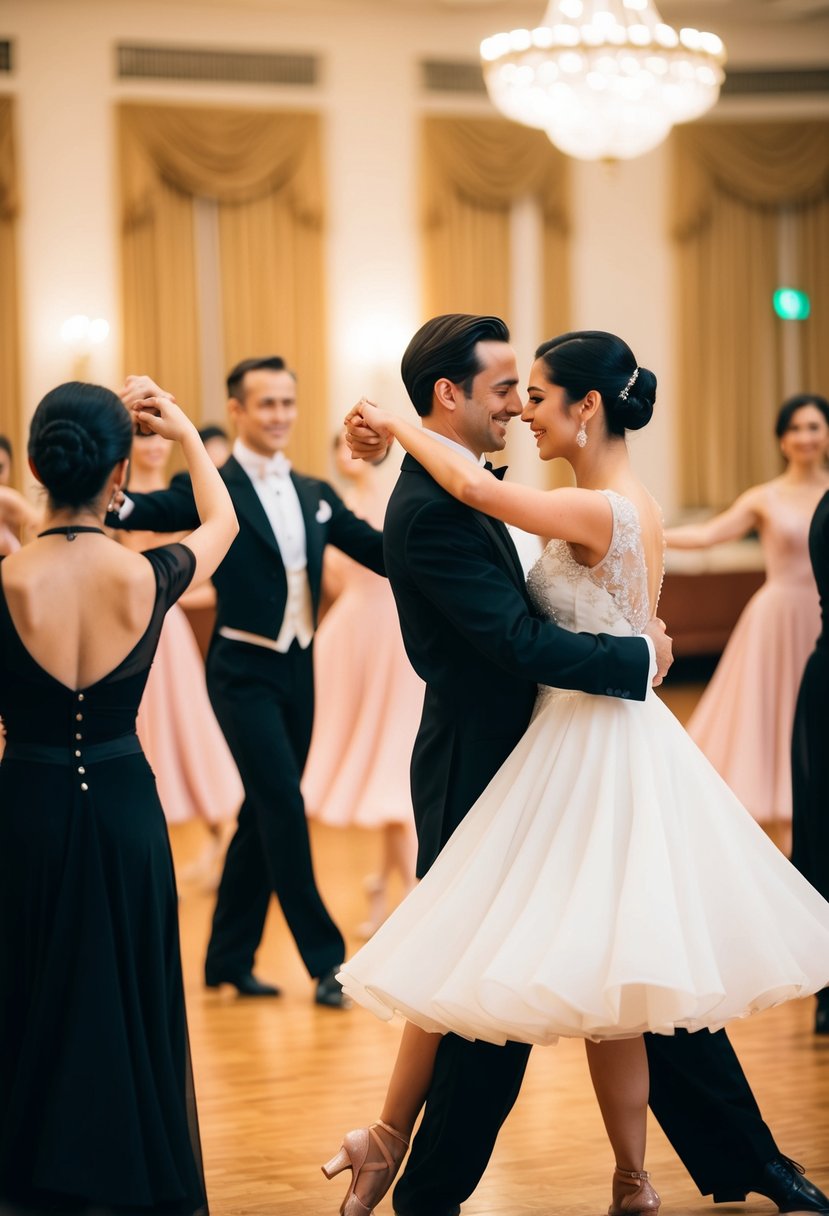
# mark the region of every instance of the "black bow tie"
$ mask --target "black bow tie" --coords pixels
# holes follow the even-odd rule
[[[494,467],[488,460],[483,467],[495,476],[499,480],[503,480],[509,466],[504,466]]]

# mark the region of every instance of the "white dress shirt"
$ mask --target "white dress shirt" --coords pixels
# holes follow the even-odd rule
[[[288,591],[284,615],[276,640],[225,626],[220,629],[220,635],[231,640],[243,641],[285,654],[295,639],[303,649],[309,646],[313,637],[313,607],[308,579],[305,524],[295,486],[290,476],[291,464],[281,451],[268,458],[257,453],[236,438],[232,454],[250,478],[271,526],[281,554],[287,577]]]

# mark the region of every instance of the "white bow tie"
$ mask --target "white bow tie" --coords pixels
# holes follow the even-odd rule
[[[282,452],[277,452],[272,457],[260,460],[251,471],[256,478],[264,480],[271,477],[284,479],[290,477],[291,463]]]

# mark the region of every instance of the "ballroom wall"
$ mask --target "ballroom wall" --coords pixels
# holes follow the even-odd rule
[[[439,4],[424,0],[87,0],[1,0],[0,37],[14,40],[15,70],[0,79],[0,91],[16,96],[20,188],[19,253],[23,416],[49,387],[70,375],[72,360],[58,333],[64,318],[79,312],[110,319],[111,337],[91,354],[89,377],[116,384],[122,372],[119,342],[119,267],[114,105],[125,98],[317,109],[323,114],[328,197],[327,256],[329,402],[303,402],[327,429],[362,392],[403,405],[396,369],[405,341],[421,320],[416,178],[418,117],[424,112],[489,113],[487,101],[424,94],[418,66],[422,58],[473,59],[480,37],[502,28],[538,21],[544,4]],[[608,328],[622,333],[660,380],[659,408],[653,424],[635,439],[636,461],[669,516],[675,505],[672,255],[665,223],[669,153],[665,147],[635,161],[611,166],[573,162],[572,319],[574,327]],[[128,40],[191,46],[314,52],[323,60],[322,80],[317,88],[127,82],[116,80],[114,45]],[[758,21],[731,28],[715,21],[716,6],[708,5],[709,21],[726,40],[733,64],[762,66],[816,62],[820,32],[827,46],[828,21],[765,26]],[[523,369],[540,334],[535,217],[531,208],[516,209],[512,328]],[[829,113],[829,101],[783,98],[723,102],[716,113],[729,117]],[[530,445],[514,442],[513,459],[523,477],[535,476]],[[219,384],[205,400],[205,415],[219,411],[222,393]],[[664,5],[665,16],[675,22],[679,6]]]

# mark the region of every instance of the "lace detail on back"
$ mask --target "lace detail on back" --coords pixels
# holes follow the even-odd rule
[[[570,629],[609,630],[617,622],[626,624],[631,633],[640,634],[650,618],[648,579],[637,509],[631,501],[613,490],[602,490],[611,505],[613,516],[613,531],[610,545],[605,556],[596,566],[589,568],[577,562],[568,543],[562,540],[553,540],[530,572],[527,585],[530,596],[538,610]]]
[[[603,490],[613,510],[613,535],[606,557],[588,572],[592,580],[610,594],[621,614],[629,623],[636,634],[641,633],[650,618],[647,568],[645,562],[638,511],[630,500],[613,491]]]

